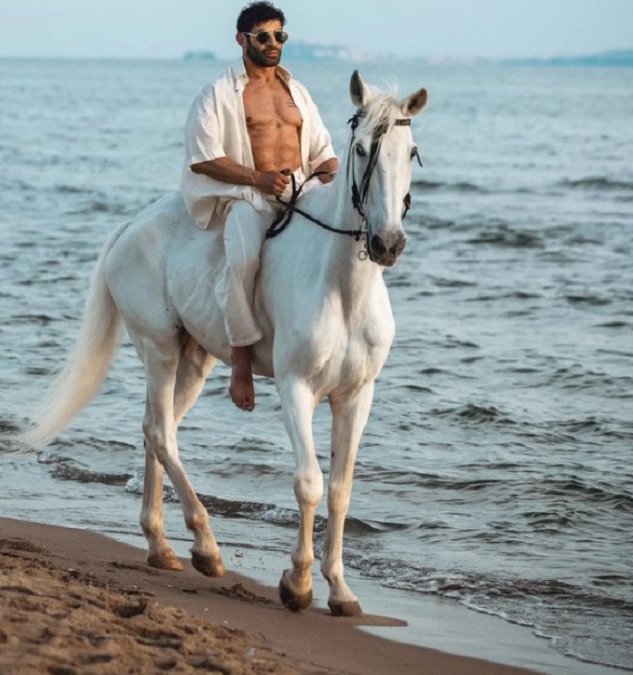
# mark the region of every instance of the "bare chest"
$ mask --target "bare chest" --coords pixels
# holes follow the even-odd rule
[[[278,127],[300,129],[303,120],[300,112],[288,90],[278,80],[274,83],[265,85],[257,83],[249,83],[244,90],[243,99],[247,128],[252,129]]]

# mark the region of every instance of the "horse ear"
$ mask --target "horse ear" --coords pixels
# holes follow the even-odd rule
[[[422,88],[402,101],[401,105],[401,109],[404,114],[409,117],[412,117],[420,113],[427,103],[428,97],[428,93],[426,89]]]
[[[354,70],[350,82],[350,96],[353,104],[358,108],[367,104],[370,98],[371,94],[370,90],[362,79],[358,70]]]

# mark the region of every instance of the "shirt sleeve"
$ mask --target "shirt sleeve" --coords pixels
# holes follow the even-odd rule
[[[217,109],[216,98],[212,87],[197,96],[190,107],[185,127],[185,165],[189,167],[194,164],[227,156],[221,142],[222,137],[221,125]]]

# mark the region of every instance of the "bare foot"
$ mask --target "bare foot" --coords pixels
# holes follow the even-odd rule
[[[250,350],[247,345],[246,347],[233,347],[231,352],[232,368],[231,382],[229,390],[230,395],[233,402],[238,408],[247,411],[253,411],[255,404],[255,396],[250,355]]]

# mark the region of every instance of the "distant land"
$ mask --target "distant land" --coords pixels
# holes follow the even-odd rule
[[[345,61],[366,60],[366,54],[359,52],[355,52],[346,47],[337,44],[325,43],[314,41],[289,41],[283,48],[284,59],[307,62],[318,61]],[[183,58],[188,61],[207,60],[214,60],[217,58],[214,52],[210,51],[190,51],[185,53]]]
[[[533,57],[521,58],[504,58],[500,59],[478,58],[469,59],[433,57],[417,57],[416,60],[422,63],[437,64],[464,64],[471,65],[500,63],[506,65],[580,66],[621,66],[628,67],[633,66],[633,49],[627,50],[613,50],[594,54],[574,56],[556,56],[544,58]],[[291,61],[313,62],[342,61],[365,61],[370,60],[367,54],[362,52],[357,52],[341,45],[311,41],[289,41],[284,47],[284,59]],[[188,61],[209,60],[214,60],[218,58],[213,51],[188,51],[183,58]],[[391,55],[385,55],[377,58],[392,60],[398,58]],[[405,60],[411,60],[410,56]]]
[[[517,59],[503,59],[503,63],[514,65],[543,65],[562,66],[571,65],[594,66],[633,66],[633,49],[629,50],[615,50],[589,55],[583,55],[571,57],[529,58]]]
[[[216,56],[214,52],[210,51],[189,51],[185,53],[183,58],[188,61],[209,60],[216,60]]]
[[[366,55],[362,53],[353,51],[346,47],[340,45],[313,41],[290,41],[283,47],[284,58],[296,61],[343,61],[366,60]]]

